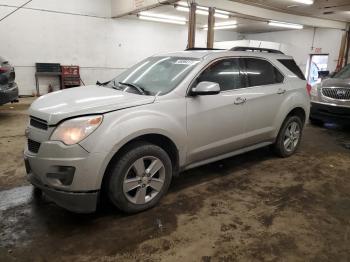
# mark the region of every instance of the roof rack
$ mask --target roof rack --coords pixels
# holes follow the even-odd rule
[[[208,50],[224,50],[226,49],[211,48],[193,47],[195,48],[188,48],[184,51],[193,51]]]
[[[230,51],[242,51],[259,52],[273,53],[277,54],[285,54],[279,50],[272,49],[266,48],[252,47],[248,47],[236,46],[238,47],[231,48]]]

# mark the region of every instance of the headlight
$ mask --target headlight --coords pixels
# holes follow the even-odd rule
[[[318,95],[318,89],[321,85],[319,83],[314,85],[313,85],[311,89],[310,95],[314,97],[317,97]]]
[[[61,141],[67,145],[72,145],[78,143],[84,139],[97,129],[100,124],[102,123],[103,117],[102,115],[96,116],[79,117],[65,121],[58,126],[54,131],[50,139],[50,140]]]

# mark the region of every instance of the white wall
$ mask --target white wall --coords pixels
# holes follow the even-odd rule
[[[305,73],[309,55],[315,52],[310,47],[322,48],[322,53],[329,54],[329,59],[328,66],[330,71],[335,70],[337,64],[341,42],[344,31],[337,29],[333,29],[317,28],[315,32],[315,38],[314,35],[314,29],[309,29],[285,31],[255,34],[246,34],[244,39],[268,41],[281,43],[281,51],[289,55],[293,56],[298,64]],[[313,36],[314,38],[314,44],[313,41]]]
[[[37,0],[27,7],[34,9],[22,9],[0,23],[0,34],[2,38],[0,42],[0,55],[7,58],[16,68],[16,80],[20,88],[20,95],[29,95],[35,93],[35,62],[42,62],[60,63],[64,65],[79,65],[81,69],[81,76],[85,84],[94,84],[97,80],[106,81],[145,57],[158,53],[185,49],[187,42],[187,30],[186,26],[175,25],[140,21],[135,19],[110,19],[110,0],[76,0],[72,1],[66,0]],[[0,18],[15,8],[4,5],[19,5],[26,1],[10,0],[0,0]],[[48,84],[57,85],[58,81],[54,78],[46,78],[41,80],[40,90],[46,93]],[[197,31],[197,45],[204,45],[206,39],[204,31]],[[35,8],[47,10],[42,12]],[[55,12],[69,12],[69,14]]]

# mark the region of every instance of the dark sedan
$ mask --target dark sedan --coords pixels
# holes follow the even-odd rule
[[[18,101],[18,87],[16,83],[15,82],[15,72],[14,68],[10,65],[8,61],[1,57],[0,58],[0,105],[2,105],[11,102]]]

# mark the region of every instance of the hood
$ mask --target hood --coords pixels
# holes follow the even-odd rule
[[[325,79],[322,83],[322,87],[341,87],[350,88],[350,79],[332,78],[328,78],[330,79]]]
[[[148,96],[140,95],[124,92],[110,88],[99,86],[86,86],[82,87],[78,87],[55,92],[42,96],[33,102],[29,110],[30,115],[47,121],[49,125],[53,125],[66,118],[82,115],[105,113],[111,111],[153,103],[156,97],[152,96]]]

